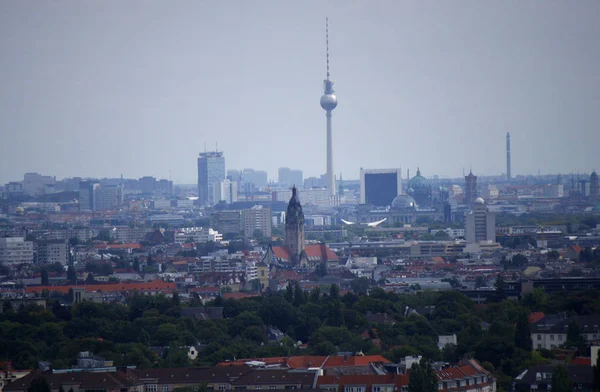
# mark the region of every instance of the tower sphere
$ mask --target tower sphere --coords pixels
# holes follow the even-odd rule
[[[337,107],[337,98],[335,94],[326,94],[322,96],[320,100],[320,104],[323,109],[327,111],[331,111]]]

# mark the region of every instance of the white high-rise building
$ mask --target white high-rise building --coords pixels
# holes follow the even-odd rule
[[[22,237],[7,237],[5,238],[0,238],[0,264],[6,266],[10,265],[27,264],[33,263],[33,241],[27,241]]]
[[[226,203],[230,204],[238,200],[238,191],[237,182],[226,179],[221,181],[213,188],[214,192],[213,200],[216,204],[221,201],[225,201]]]
[[[495,214],[489,211],[483,199],[478,197],[473,204],[471,211],[469,211],[466,217],[466,238],[467,244],[471,244],[483,242],[496,242],[495,218]]]

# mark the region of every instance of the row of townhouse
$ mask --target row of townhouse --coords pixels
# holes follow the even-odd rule
[[[408,388],[410,373],[388,374],[373,371],[369,374],[350,371],[348,375],[344,370],[349,365],[343,357],[335,362],[340,362],[335,371],[323,365],[332,357],[326,357],[325,361],[315,363],[307,368],[303,360],[300,368],[279,367],[275,368],[261,368],[234,365],[197,368],[166,368],[146,369],[124,368],[108,368],[104,371],[87,372],[59,371],[52,373],[42,373],[36,371],[6,386],[4,392],[26,392],[34,379],[41,376],[47,379],[51,387],[51,392],[71,389],[75,392],[172,392],[179,387],[196,387],[204,384],[209,391],[258,391],[265,390],[274,391],[307,390],[323,392],[406,392]],[[456,366],[437,369],[438,391],[475,392],[495,392],[496,386],[495,379],[474,360],[465,360]]]
[[[194,388],[204,384],[209,391],[289,390],[304,390],[313,388],[317,375],[317,371],[280,369],[254,369],[244,366],[233,366],[229,367],[191,368],[160,368],[152,369],[108,368],[104,371],[88,372],[61,372],[47,373],[33,372],[24,377],[9,384],[4,388],[4,392],[26,392],[34,379],[41,376],[49,382],[52,392],[57,392],[61,389],[76,392],[170,392],[180,387],[190,387]]]

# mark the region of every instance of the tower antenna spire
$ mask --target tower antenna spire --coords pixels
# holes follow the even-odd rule
[[[326,56],[327,74],[327,80],[329,80],[330,76],[329,59],[329,55],[328,36],[328,17],[326,17]]]

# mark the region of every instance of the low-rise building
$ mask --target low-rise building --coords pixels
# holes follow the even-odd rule
[[[518,392],[543,391],[551,391],[552,377],[552,373],[555,368],[551,365],[541,365],[528,368],[514,379],[514,391]],[[585,391],[590,391],[594,390],[593,385],[593,367],[584,365],[567,365],[567,371],[570,379],[574,385],[574,390]]]
[[[215,230],[211,228],[195,227],[190,228],[183,228],[176,231],[175,236],[175,242],[179,244],[183,244],[187,242],[201,243],[212,242],[220,242],[223,238],[222,234]]]
[[[548,315],[532,325],[531,326],[531,336],[534,348],[538,348],[551,349],[559,347],[567,341],[567,335],[570,323],[575,323],[579,326],[582,336],[589,345],[600,343],[600,315],[592,315],[566,317],[564,313],[558,315]]]

